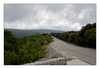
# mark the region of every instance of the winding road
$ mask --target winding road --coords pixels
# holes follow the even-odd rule
[[[96,65],[96,49],[86,48],[75,45],[65,42],[54,37],[52,38],[54,38],[54,42],[53,42],[49,45],[54,49],[60,53],[61,53],[68,58],[77,58],[83,61],[87,62],[91,64]]]

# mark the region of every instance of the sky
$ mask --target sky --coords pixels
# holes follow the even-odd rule
[[[45,29],[60,30],[69,31],[73,30],[76,31],[80,30],[82,26],[84,26],[89,23],[92,23],[96,22],[96,4],[4,4],[4,28],[21,29]]]

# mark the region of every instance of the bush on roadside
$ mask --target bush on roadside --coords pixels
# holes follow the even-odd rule
[[[33,62],[41,58],[45,57],[46,52],[47,54],[47,49],[46,45],[52,41],[52,40],[51,36],[47,34],[43,35],[42,34],[38,34],[28,37],[21,38],[17,38],[9,31],[5,30],[4,33],[4,64],[7,65],[17,65],[27,63]]]

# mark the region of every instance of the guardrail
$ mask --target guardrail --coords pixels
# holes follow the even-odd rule
[[[36,62],[32,63],[24,64],[25,65],[66,65],[67,64],[66,61],[67,63],[66,58],[53,58],[55,59],[51,59],[43,61]]]

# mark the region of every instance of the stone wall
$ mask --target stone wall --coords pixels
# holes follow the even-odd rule
[[[63,57],[59,58],[56,58],[43,61],[36,62],[32,63],[24,64],[25,65],[66,65],[66,61],[67,63],[66,58],[61,58]]]

